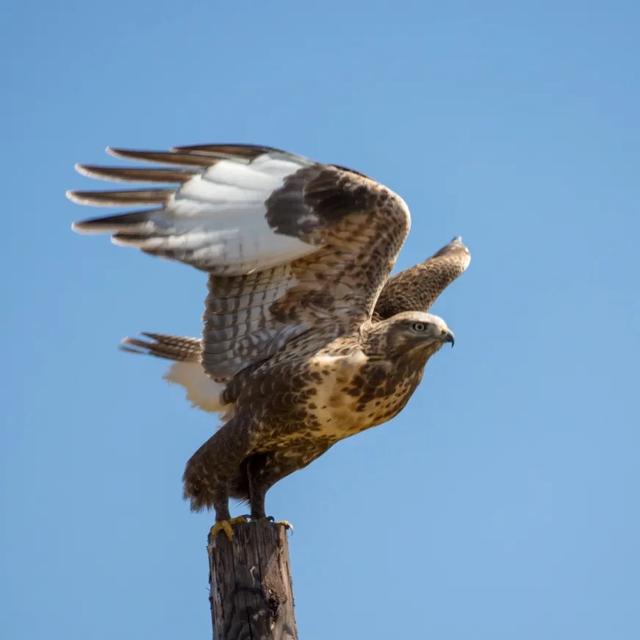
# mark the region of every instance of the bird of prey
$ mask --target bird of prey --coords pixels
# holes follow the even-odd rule
[[[311,462],[338,441],[391,419],[404,407],[421,380],[426,362],[446,343],[453,343],[454,335],[441,318],[426,312],[443,289],[467,268],[471,254],[457,237],[426,261],[391,278],[389,274],[410,228],[410,212],[401,197],[366,175],[337,165],[319,163],[275,148],[249,145],[216,144],[172,148],[169,152],[108,149],[112,156],[159,166],[126,167],[76,166],[79,172],[92,178],[157,185],[105,191],[72,191],[67,194],[76,203],[101,206],[150,205],[140,210],[75,223],[73,229],[82,233],[110,233],[114,243],[191,265],[209,274],[202,339],[151,333],[125,340],[125,348],[174,360],[167,379],[184,386],[193,404],[222,415],[222,426],[190,457],[184,475],[184,493],[194,510],[214,508],[217,526],[230,533],[229,497],[249,501],[252,518],[265,518],[265,494],[274,483]]]

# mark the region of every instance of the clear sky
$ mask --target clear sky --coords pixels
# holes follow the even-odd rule
[[[203,273],[70,233],[70,222],[94,213],[65,201],[64,190],[91,184],[72,170],[74,162],[102,163],[105,145],[162,149],[177,144],[244,142],[276,146],[365,171],[400,193],[413,209],[413,230],[397,266],[411,266],[460,233],[473,251],[472,266],[435,307],[457,334],[456,348],[438,353],[408,408],[391,423],[340,444],[306,470],[286,479],[268,495],[268,511],[295,524],[291,547],[299,630],[302,639],[370,638],[635,640],[640,637],[639,388],[640,298],[638,261],[640,133],[639,6],[637,2],[375,2],[218,2],[14,0],[3,5],[0,33],[2,93],[0,120],[4,239],[2,251],[2,424],[0,428],[0,636],[9,639],[209,638],[205,541],[211,516],[191,514],[180,496],[183,463],[215,427],[211,417],[191,409],[179,390],[162,382],[163,362],[118,352],[119,338],[145,329],[197,336],[205,291]]]

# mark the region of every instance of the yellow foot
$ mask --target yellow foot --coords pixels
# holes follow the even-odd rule
[[[225,534],[230,542],[233,537],[233,531],[232,527],[235,525],[249,522],[249,519],[245,516],[241,516],[230,519],[216,522],[214,526],[211,528],[208,539],[213,540],[222,530]]]

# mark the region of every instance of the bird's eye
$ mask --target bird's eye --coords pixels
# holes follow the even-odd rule
[[[426,327],[425,323],[420,322],[416,322],[414,323],[413,323],[412,327],[414,331],[421,332],[425,331]]]

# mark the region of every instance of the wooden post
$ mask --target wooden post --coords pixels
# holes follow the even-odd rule
[[[297,640],[297,632],[294,614],[294,605],[288,554],[287,525],[266,520],[257,520],[234,525],[232,542],[222,531],[209,540],[208,549],[209,562],[210,600],[215,640]]]

